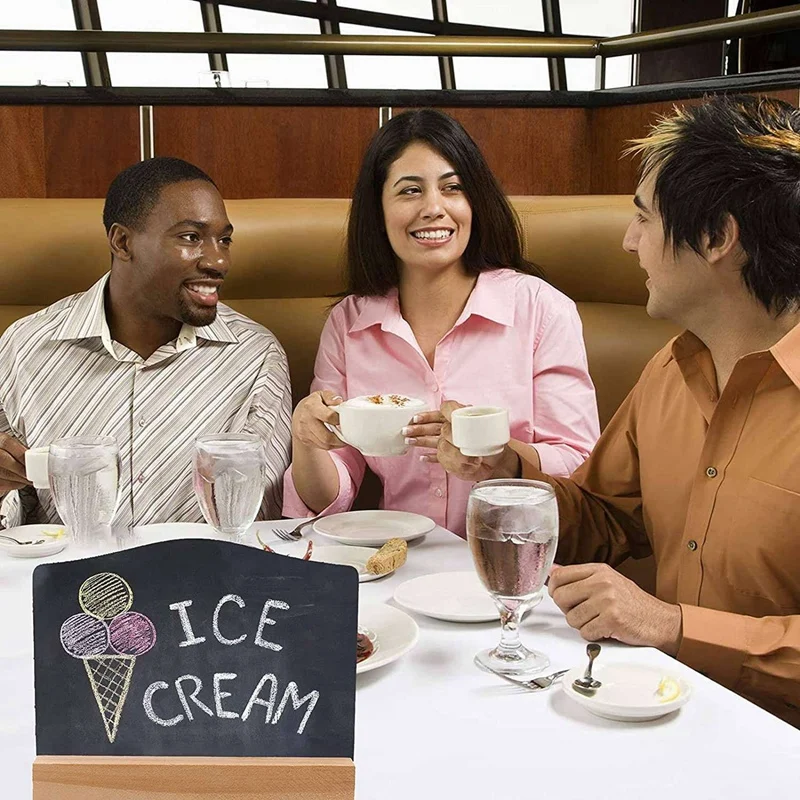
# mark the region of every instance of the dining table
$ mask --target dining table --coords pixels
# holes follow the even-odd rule
[[[394,662],[357,676],[355,732],[356,798],[362,800],[456,799],[461,800],[519,800],[540,797],[568,800],[595,798],[670,800],[787,798],[797,796],[800,771],[800,731],[656,649],[604,642],[598,662],[648,665],[686,680],[692,687],[690,700],[679,710],[652,721],[622,722],[597,717],[568,697],[556,681],[547,691],[531,692],[481,670],[472,662],[476,652],[499,641],[499,622],[456,623],[414,614],[420,632],[415,646]],[[3,770],[0,797],[15,800],[31,797],[31,768],[35,753],[31,573],[37,564],[74,558],[77,552],[69,546],[59,554],[39,559],[16,559],[0,551],[0,764]],[[359,585],[359,607],[392,604],[396,588],[410,579],[433,573],[474,570],[467,542],[438,525],[425,536],[409,543],[407,562],[392,574]],[[525,617],[519,629],[524,644],[548,654],[552,670],[585,666],[586,644],[545,592],[542,602]],[[262,540],[274,539],[274,528],[291,528],[293,521],[257,523]],[[329,543],[308,527],[303,536],[318,545]]]

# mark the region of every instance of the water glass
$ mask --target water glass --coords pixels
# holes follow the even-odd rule
[[[54,502],[61,518],[70,531],[73,542],[79,546],[87,546],[110,534],[110,525],[117,508],[119,480],[119,452],[115,438],[108,436],[75,436],[54,441],[49,447],[48,468],[48,479]]]
[[[242,541],[245,532],[255,520],[262,502],[267,480],[266,473],[266,455],[263,441],[256,434],[214,434],[201,436],[195,441],[193,481],[194,490],[205,520],[220,533],[230,537],[235,541]]]
[[[474,659],[478,665],[504,674],[514,675],[539,673],[549,665],[549,659],[542,653],[530,650],[521,643],[518,628],[523,613],[529,608],[544,585],[555,556],[558,539],[558,508],[554,490],[548,483],[519,479],[487,480],[475,485],[470,492],[467,513],[467,538],[479,578],[497,605],[501,616],[501,640],[496,648],[479,652]]]

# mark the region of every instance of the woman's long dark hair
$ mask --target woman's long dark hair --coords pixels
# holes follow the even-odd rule
[[[459,177],[472,210],[471,236],[462,258],[467,273],[471,275],[503,267],[543,277],[542,270],[522,257],[521,230],[518,218],[476,144],[460,123],[443,113],[432,109],[403,112],[392,119],[375,134],[365,154],[355,188],[348,223],[346,270],[347,274],[347,293],[362,296],[382,296],[400,283],[397,259],[386,234],[382,203],[382,192],[390,166],[411,143],[420,142],[429,145],[451,164]]]

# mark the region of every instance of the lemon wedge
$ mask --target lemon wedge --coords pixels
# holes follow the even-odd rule
[[[43,535],[55,540],[62,538],[65,534],[64,528],[59,528],[53,531],[47,531],[43,530],[42,533]]]
[[[681,687],[676,679],[668,677],[666,677],[661,680],[655,693],[662,704],[676,699],[681,693]]]

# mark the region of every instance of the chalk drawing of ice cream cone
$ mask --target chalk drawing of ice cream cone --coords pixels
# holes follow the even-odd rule
[[[82,660],[110,742],[115,740],[137,657],[149,651],[156,643],[156,631],[152,622],[144,615],[130,610],[133,602],[133,593],[127,582],[117,574],[105,572],[94,575],[86,579],[79,589],[78,598],[83,612],[71,616],[61,625],[60,638],[64,650],[71,656]]]

